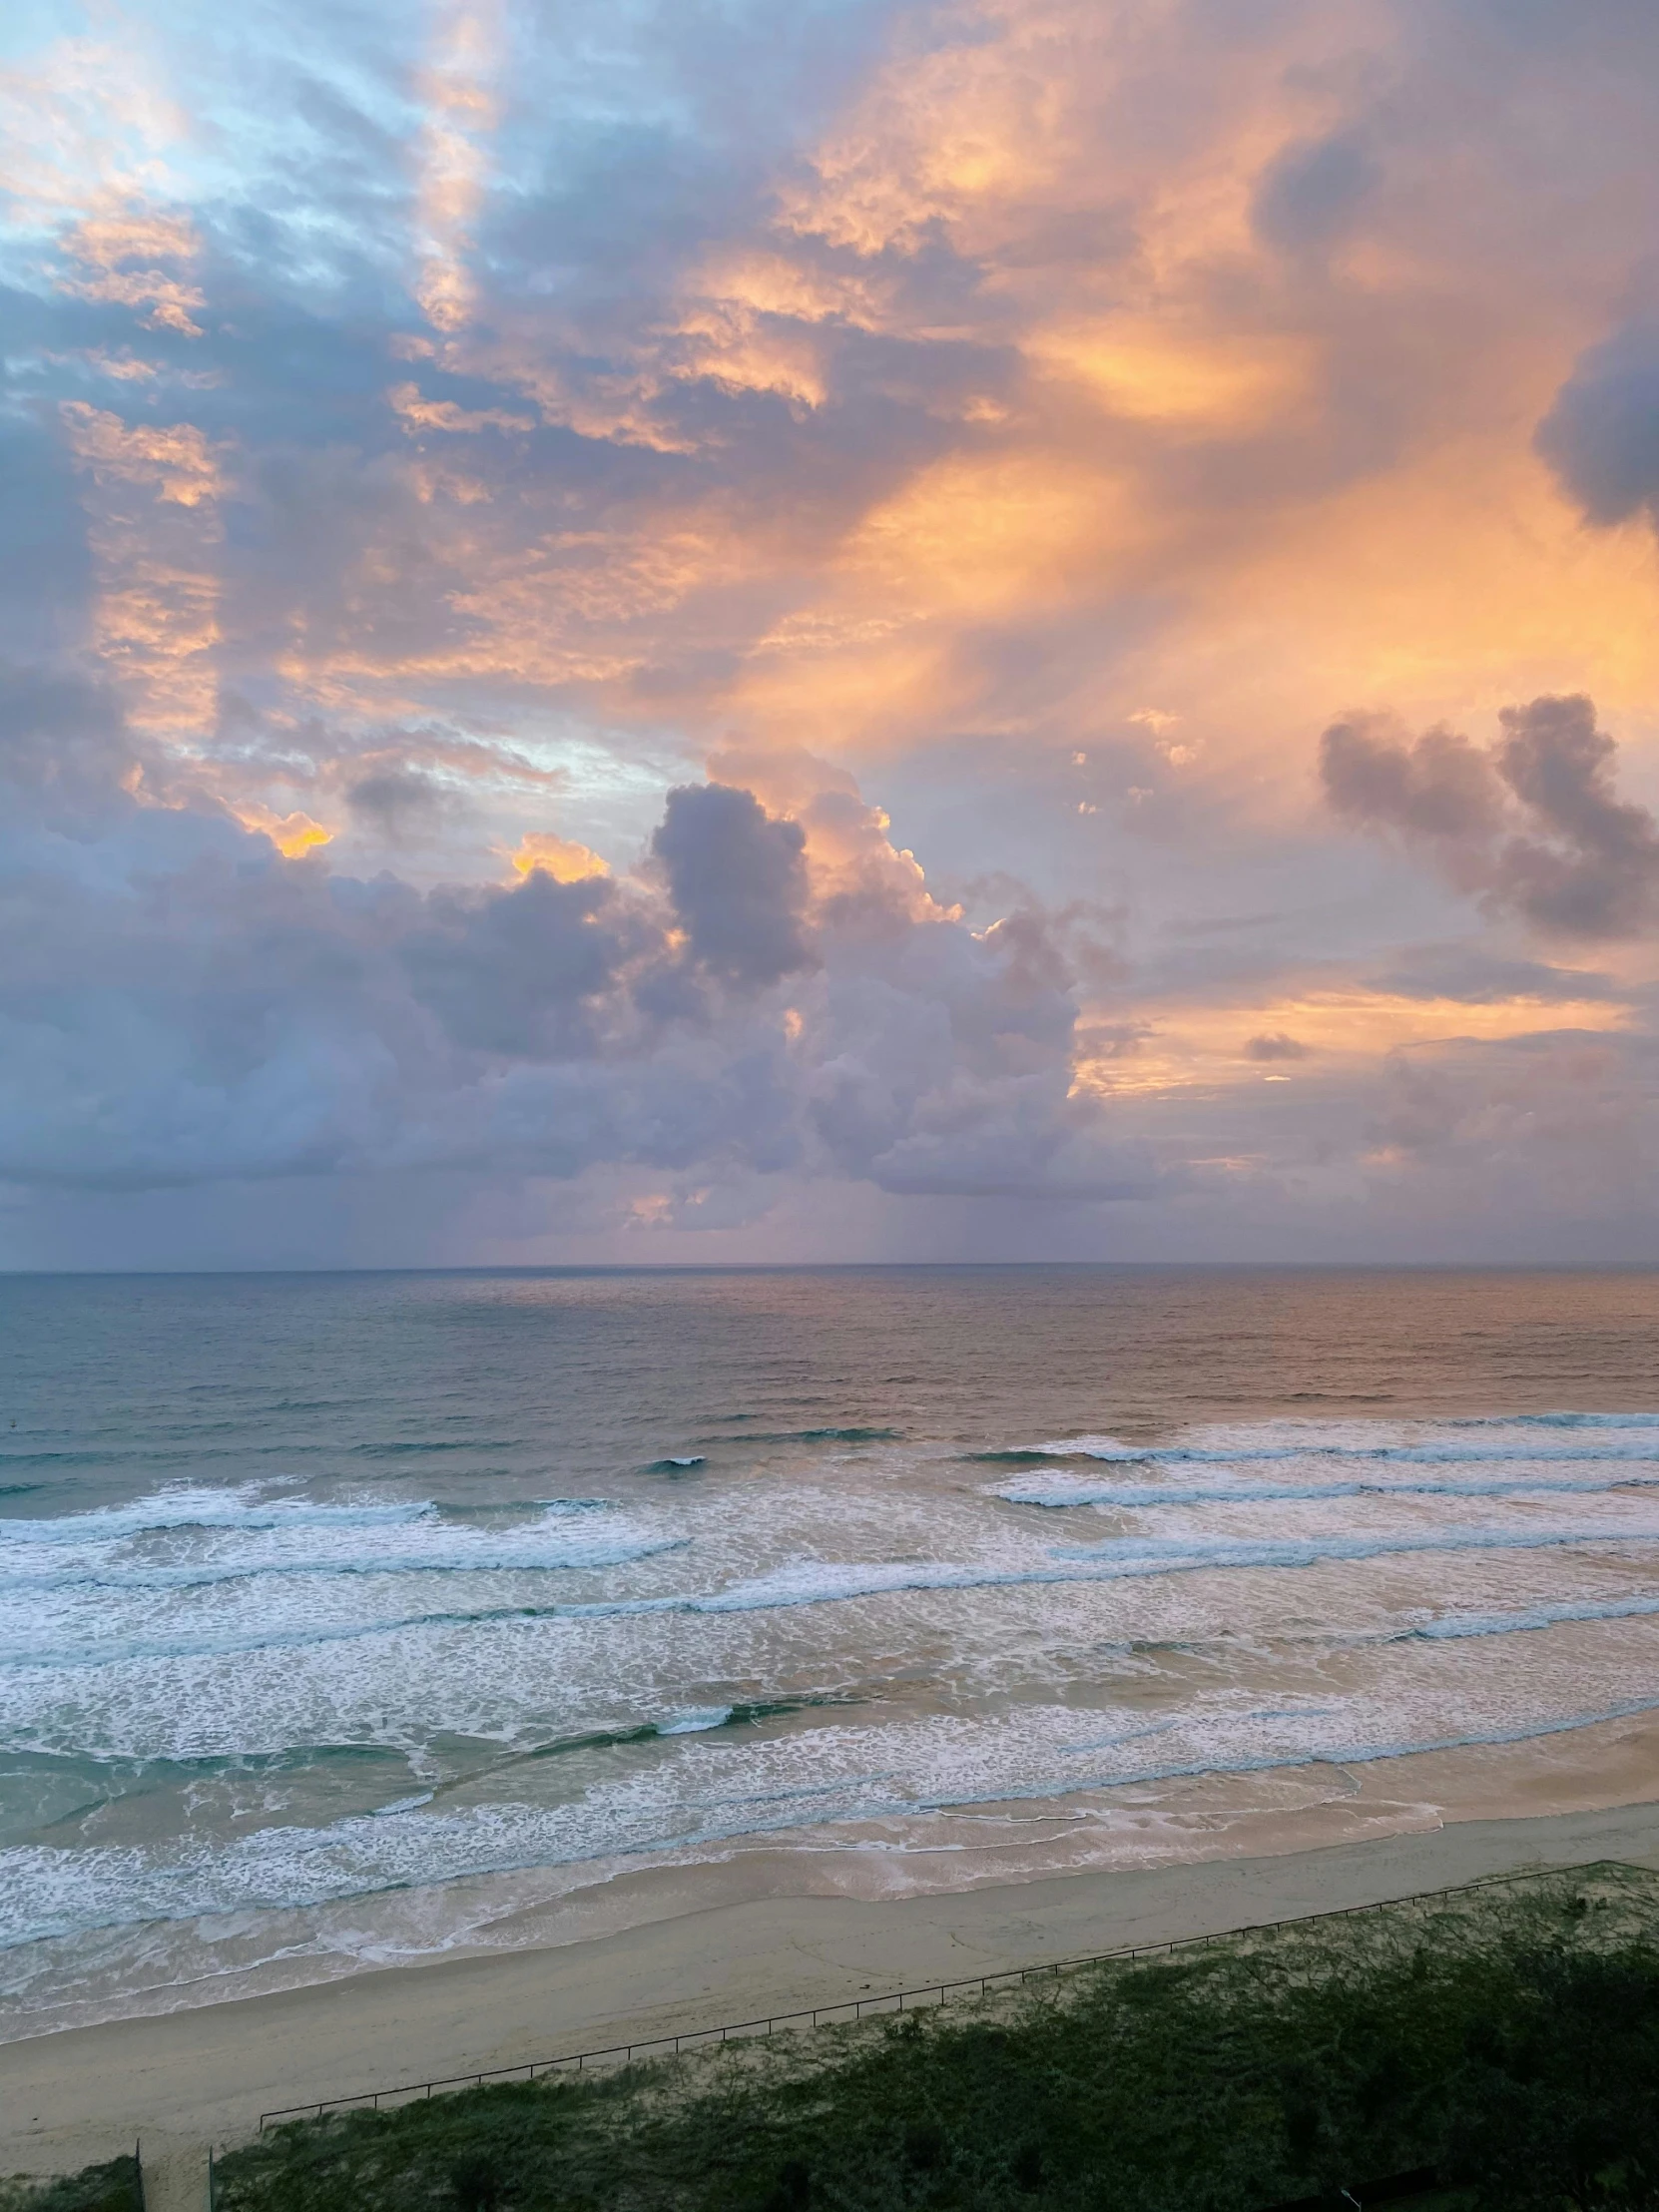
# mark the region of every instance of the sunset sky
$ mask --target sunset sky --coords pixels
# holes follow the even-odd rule
[[[1639,0],[498,0],[498,4],[17,0],[0,38],[0,1265],[92,1267],[910,1259],[1638,1259],[1659,1235],[1659,8]]]

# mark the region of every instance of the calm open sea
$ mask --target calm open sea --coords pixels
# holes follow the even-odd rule
[[[1004,1269],[0,1279],[0,1986],[10,2031],[307,1979],[457,1945],[550,1939],[650,1875],[777,1883],[794,1853],[818,1885],[893,1890],[1260,1844],[1264,1823],[1345,1804],[1385,1826],[1439,1814],[1377,1783],[1427,1751],[1507,1744],[1544,1763],[1597,1727],[1659,1709],[1659,1274]]]

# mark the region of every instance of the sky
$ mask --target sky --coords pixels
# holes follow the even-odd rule
[[[1659,10],[1632,0],[306,0],[16,1],[0,31],[0,1267],[141,1268],[996,1260],[1632,1261],[1659,1250]]]

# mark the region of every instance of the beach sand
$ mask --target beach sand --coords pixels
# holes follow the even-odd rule
[[[848,1896],[756,1895],[724,1900],[687,1879],[675,1899],[653,1893],[648,1920],[582,1940],[359,1973],[331,1983],[30,2037],[0,2046],[0,2172],[64,2172],[145,2143],[180,2176],[199,2171],[208,2141],[227,2147],[250,2137],[265,2110],[926,1983],[1395,1898],[1505,1872],[1616,1859],[1659,1867],[1659,1802],[1539,1817],[1474,1820],[1312,1849],[1042,1879],[876,1901]]]

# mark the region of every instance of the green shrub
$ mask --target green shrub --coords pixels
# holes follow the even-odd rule
[[[1154,1963],[1113,1963],[1030,1984],[1025,1993],[722,2049],[701,2058],[466,2092],[377,2113],[361,2110],[288,2126],[220,2162],[220,2212],[1249,2212],[1432,2167],[1474,2212],[1601,2212],[1659,2205],[1659,1955],[1647,1883],[1606,1876],[1588,1897],[1582,1880],[1223,1943]]]
[[[142,2212],[138,2160],[130,2155],[84,2169],[75,2175],[37,2182],[22,2180],[0,2181],[0,2212]]]

